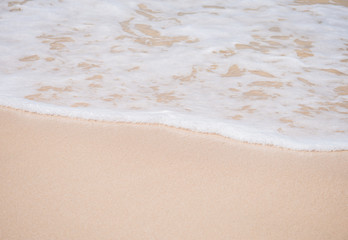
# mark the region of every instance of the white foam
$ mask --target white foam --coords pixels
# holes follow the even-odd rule
[[[348,28],[348,8],[336,5],[302,5],[289,1],[186,1],[115,1],[108,0],[60,1],[49,1],[38,0],[12,4],[7,1],[0,2],[0,104],[39,113],[99,120],[158,123],[204,132],[216,133],[242,141],[274,145],[301,150],[348,150],[347,90]]]

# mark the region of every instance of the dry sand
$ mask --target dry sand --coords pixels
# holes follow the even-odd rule
[[[157,125],[109,123],[40,115],[7,108],[0,108],[0,239],[42,240],[93,239],[103,240],[120,239],[230,239],[314,239],[348,239],[348,152],[308,152],[294,151],[273,147],[242,143],[218,136],[198,133]]]

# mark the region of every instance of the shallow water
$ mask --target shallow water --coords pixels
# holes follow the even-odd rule
[[[66,0],[54,1],[0,1],[0,104],[35,112],[101,120],[161,123],[203,132],[212,132],[243,141],[270,144],[296,149],[311,150],[337,150],[348,149],[348,14],[347,1],[300,1],[196,1],[152,0],[144,2],[140,1],[84,0],[79,2]]]

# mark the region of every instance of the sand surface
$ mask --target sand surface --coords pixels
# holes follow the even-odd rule
[[[157,125],[107,123],[41,115],[0,107],[0,239],[12,240],[17,239],[35,240],[42,239],[99,239],[268,239],[326,239],[348,239],[348,203],[348,152],[306,152],[286,150],[279,148],[242,143],[218,136],[198,133]]]

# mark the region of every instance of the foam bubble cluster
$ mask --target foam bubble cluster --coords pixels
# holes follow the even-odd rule
[[[348,150],[348,8],[343,1],[294,1],[290,0],[278,1],[271,0],[251,1],[189,0],[162,0],[132,1],[102,0],[10,1],[0,1],[0,104],[34,112],[101,120],[158,123],[204,132],[216,133],[247,142],[267,144],[302,150]]]

